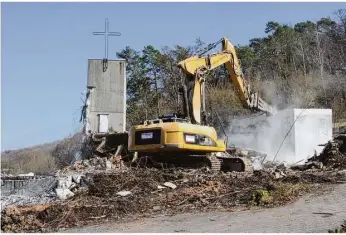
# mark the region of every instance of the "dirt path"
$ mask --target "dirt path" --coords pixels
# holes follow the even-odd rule
[[[126,223],[105,223],[101,225],[69,229],[63,232],[77,232],[81,233],[88,232],[118,232],[162,232],[166,233],[175,232],[255,232],[263,233],[270,232],[318,232],[325,233],[329,229],[334,229],[340,226],[342,222],[346,219],[346,183],[335,187],[333,191],[325,193],[320,196],[307,196],[292,204],[280,208],[266,209],[254,211],[246,211],[229,213],[221,212],[217,212],[193,214],[186,214],[171,216],[163,216],[152,218],[147,218]],[[328,213],[326,214],[316,214],[318,213]]]

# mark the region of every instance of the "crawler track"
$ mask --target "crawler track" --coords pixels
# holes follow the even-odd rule
[[[231,153],[226,152],[224,153],[212,153],[201,155],[193,154],[171,153],[156,155],[148,155],[144,153],[139,153],[138,159],[136,163],[138,166],[143,167],[168,168],[172,167],[189,168],[196,168],[209,167],[212,172],[217,172],[221,171],[226,172],[234,171],[241,172],[252,172],[253,168],[251,162],[251,160],[245,157],[239,157],[231,154]]]

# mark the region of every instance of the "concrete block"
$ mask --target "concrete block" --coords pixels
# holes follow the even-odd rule
[[[35,174],[31,172],[30,173],[24,174],[18,174],[18,176],[24,176],[25,178],[25,176],[29,177],[33,177]]]
[[[165,181],[164,186],[168,187],[172,189],[175,189],[177,186],[174,184],[170,182],[166,182]]]
[[[56,194],[59,199],[61,200],[65,200],[75,195],[74,194],[74,193],[68,189],[64,188],[66,189],[60,188],[56,188],[58,189],[55,189]]]
[[[276,154],[275,161],[291,164],[299,162],[303,164],[306,159],[314,155],[315,151],[318,155],[324,148],[318,145],[332,140],[332,109],[287,109],[276,113],[271,117],[262,116],[254,118],[232,120],[227,132],[229,139],[229,145],[233,145],[244,148],[250,148],[268,154],[266,161],[274,160]]]
[[[61,176],[63,177],[59,177],[58,182],[58,188],[66,189],[70,188],[70,187],[72,183],[72,176],[64,176],[66,177]]]
[[[116,195],[123,196],[127,196],[132,194],[132,192],[128,191],[121,191],[115,194],[118,194]]]
[[[72,178],[73,182],[77,183],[75,184],[80,184],[81,182],[81,180],[83,176],[81,175],[72,175]]]
[[[104,165],[106,165],[106,169],[112,169],[113,168],[113,164],[110,162],[112,161],[106,160],[106,164]]]

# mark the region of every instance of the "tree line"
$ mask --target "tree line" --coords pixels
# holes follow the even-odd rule
[[[255,90],[259,91],[265,100],[278,109],[283,109],[288,107],[305,108],[332,108],[334,121],[346,117],[346,9],[340,9],[333,12],[332,16],[324,17],[315,22],[309,20],[291,25],[283,24],[273,21],[267,22],[265,30],[266,36],[261,38],[254,38],[250,40],[248,45],[236,45],[236,49],[245,76]],[[193,45],[156,48],[150,45],[146,46],[139,52],[128,46],[116,54],[118,57],[126,60],[127,78],[127,127],[137,124],[144,120],[154,118],[162,114],[176,112],[182,108],[181,98],[178,94],[181,83],[181,77],[177,67],[178,62],[196,54],[207,46],[199,37]],[[209,73],[207,81],[207,109],[210,114],[210,121],[217,125],[216,112],[223,123],[227,123],[234,116],[245,115],[250,112],[242,107],[235,92],[229,92],[235,89],[228,79],[227,71],[223,66]]]

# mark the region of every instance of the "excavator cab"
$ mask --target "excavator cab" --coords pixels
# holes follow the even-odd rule
[[[158,118],[151,120],[142,121],[141,124],[142,125],[146,123],[151,123],[156,124],[161,122],[165,123],[170,122],[174,122],[187,123],[190,121],[182,116],[176,113],[172,113],[174,114],[166,114],[158,117]]]

